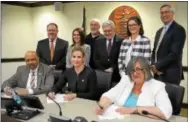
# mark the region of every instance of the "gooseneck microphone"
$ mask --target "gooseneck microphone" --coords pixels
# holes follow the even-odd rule
[[[59,115],[62,116],[62,111],[60,106],[59,103],[58,103],[54,100],[47,94],[45,95],[54,102],[59,108]]]
[[[142,114],[147,115],[152,115],[158,118],[167,122],[171,122],[158,116],[148,112],[148,111],[143,110],[142,113]]]

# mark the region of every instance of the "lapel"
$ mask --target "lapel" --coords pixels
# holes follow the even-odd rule
[[[158,44],[161,33],[163,29],[164,28],[160,28],[160,29],[156,36],[155,47],[155,49]]]
[[[30,69],[26,66],[23,77],[23,85],[26,89],[27,86],[27,83],[30,71]]]
[[[41,63],[39,63],[39,65],[37,73],[37,87],[40,87],[42,80],[43,72],[43,68]]]
[[[107,39],[105,38],[102,45],[104,45],[103,49],[104,49],[105,52],[104,52],[106,56],[108,56],[107,45]]]
[[[45,49],[45,50],[48,62],[51,62],[50,55],[50,49],[49,40],[48,38],[45,42],[44,40],[44,47],[47,47],[43,49]]]

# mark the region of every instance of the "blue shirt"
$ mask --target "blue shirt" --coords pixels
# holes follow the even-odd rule
[[[126,107],[136,107],[138,99],[138,95],[133,93],[131,93],[128,98],[125,102],[123,106]]]

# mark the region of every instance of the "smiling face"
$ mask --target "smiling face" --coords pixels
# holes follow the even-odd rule
[[[48,25],[47,30],[48,38],[51,40],[53,40],[57,38],[58,30],[56,26],[52,24],[50,25]]]
[[[76,51],[72,52],[72,54],[71,61],[73,66],[75,67],[79,67],[83,65],[84,65],[84,57],[81,51]]]
[[[166,7],[161,8],[160,12],[160,16],[163,23],[166,24],[170,23],[173,19],[174,15],[174,13],[170,8],[169,6],[164,6]]]
[[[98,21],[92,20],[90,23],[90,28],[91,34],[95,34],[99,33],[100,25]]]
[[[36,52],[32,52],[30,51],[26,53],[25,56],[25,60],[26,64],[29,68],[33,70],[38,66],[39,60],[37,55]]]
[[[134,69],[132,69],[131,73],[131,77],[134,82],[138,84],[140,84],[144,82],[145,75],[144,71],[139,62],[138,60],[135,65]]]
[[[109,25],[107,25],[103,27],[103,29],[104,35],[106,39],[112,39],[115,33],[115,30]]]
[[[128,23],[128,28],[132,36],[134,34],[139,34],[140,29],[140,25],[137,24],[134,20],[130,20]]]
[[[75,44],[80,43],[80,36],[79,32],[75,30],[73,33],[73,37],[74,43],[77,43]]]

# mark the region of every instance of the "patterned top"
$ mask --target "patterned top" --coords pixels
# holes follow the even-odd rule
[[[148,59],[150,62],[151,58],[151,53],[150,40],[146,37],[139,35],[136,39],[136,40],[133,45],[132,47],[131,58],[136,57],[144,57]],[[121,45],[120,50],[118,61],[118,65],[120,74],[122,77],[122,73],[125,73],[126,71],[126,64],[125,59],[126,61],[127,52],[130,47],[132,43],[131,41],[131,37],[128,39],[124,39]]]

